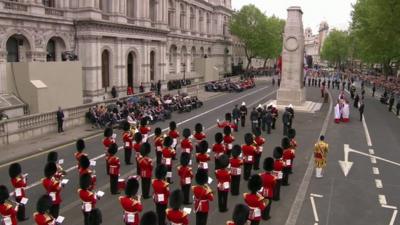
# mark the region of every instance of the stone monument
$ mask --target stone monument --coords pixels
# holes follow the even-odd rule
[[[277,94],[277,105],[287,105],[291,104],[295,106],[301,106],[305,104],[306,95],[303,84],[304,62],[304,35],[302,19],[302,15],[303,13],[300,7],[293,6],[287,9],[288,15],[285,27],[283,38],[282,61],[281,84]]]

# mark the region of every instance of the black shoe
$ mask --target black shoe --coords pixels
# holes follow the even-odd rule
[[[271,219],[271,216],[269,216],[267,217],[262,219],[266,221]]]
[[[222,209],[218,211],[222,213],[223,213],[228,211],[227,207],[226,209]]]

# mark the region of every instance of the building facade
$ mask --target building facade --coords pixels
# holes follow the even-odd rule
[[[323,63],[321,60],[320,54],[322,50],[323,45],[327,36],[329,32],[329,27],[327,23],[328,22],[321,22],[319,26],[318,34],[314,35],[312,29],[310,28],[306,28],[305,31],[305,55],[310,56],[312,56],[314,65],[320,65]]]
[[[128,86],[137,87],[142,83],[147,86],[152,82],[186,78],[193,79],[203,79],[200,75],[195,72],[194,65],[195,59],[201,57],[213,58],[217,63],[218,70],[222,73],[230,71],[232,56],[231,38],[228,29],[228,22],[232,14],[231,5],[231,0],[0,0],[0,93],[7,93],[6,64],[12,62],[49,62],[66,60],[67,56],[76,56],[82,65],[83,96],[86,102],[101,100],[108,97],[112,87],[116,87],[121,94],[125,93]]]

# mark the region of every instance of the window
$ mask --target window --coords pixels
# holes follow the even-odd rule
[[[185,8],[183,4],[181,4],[180,7],[180,27],[181,29],[185,29],[185,21],[186,13]]]
[[[50,39],[47,45],[47,56],[46,58],[48,62],[55,61],[56,61],[56,44],[54,40],[52,39]]]
[[[149,12],[150,18],[153,23],[156,22],[157,18],[156,4],[156,0],[150,0]]]
[[[46,7],[53,7],[54,9],[55,5],[55,1],[53,0],[43,0],[43,5]]]
[[[195,29],[195,13],[193,8],[191,6],[190,11],[190,30],[194,31]]]
[[[138,0],[127,0],[127,16],[131,18],[136,18],[136,1]]]

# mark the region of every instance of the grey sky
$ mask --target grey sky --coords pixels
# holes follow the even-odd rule
[[[287,14],[286,9],[290,6],[301,6],[303,13],[303,19],[304,27],[311,27],[315,34],[321,21],[327,21],[330,27],[330,28],[347,29],[351,20],[351,15],[352,8],[351,4],[355,4],[356,0],[232,0],[232,5],[234,9],[240,9],[243,5],[254,4],[269,16],[274,15],[284,19],[286,19]]]

